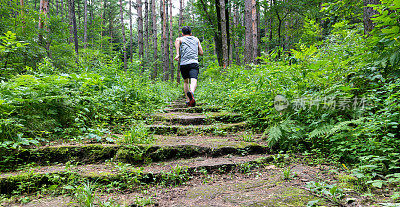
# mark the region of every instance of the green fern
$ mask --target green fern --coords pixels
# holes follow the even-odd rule
[[[365,118],[363,117],[355,120],[353,120],[345,121],[334,124],[325,124],[319,127],[318,127],[311,132],[309,134],[309,138],[324,137],[328,137],[343,131],[347,131],[352,129],[352,127],[348,125],[352,124],[357,125],[362,124]]]
[[[268,130],[268,132],[266,131],[268,135],[268,140],[267,138],[268,146],[271,147],[272,147],[280,141],[282,137],[282,132],[279,126],[280,125],[276,125]]]
[[[296,139],[298,139],[302,136],[298,136],[300,132],[300,127],[296,125],[295,121],[294,120],[286,119],[280,123],[270,128],[264,132],[263,136],[267,135],[268,133],[268,138],[267,140],[269,148],[274,146],[278,143],[284,143],[284,141],[288,141],[290,142]],[[285,136],[285,140],[281,139]]]
[[[309,138],[322,137],[326,137],[327,135],[333,127],[335,125],[329,124],[326,124],[322,125],[316,128],[311,132],[309,134]]]

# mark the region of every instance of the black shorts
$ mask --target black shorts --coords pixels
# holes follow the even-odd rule
[[[191,63],[193,64],[182,65],[181,64],[180,69],[183,79],[193,78],[197,79],[198,77],[199,71],[199,67],[198,63]]]

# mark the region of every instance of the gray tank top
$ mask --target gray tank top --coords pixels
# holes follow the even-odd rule
[[[198,63],[198,49],[199,39],[193,36],[184,36],[180,38],[181,42],[180,51],[180,65],[185,65],[194,63]]]

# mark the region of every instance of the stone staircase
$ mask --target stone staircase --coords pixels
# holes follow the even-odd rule
[[[9,165],[20,165],[19,169],[9,172],[0,173],[0,192],[3,196],[20,195],[31,195],[44,189],[66,189],[64,193],[69,192],[65,185],[77,184],[88,181],[97,183],[111,189],[118,182],[130,185],[129,190],[123,188],[123,193],[115,193],[109,195],[124,205],[141,206],[134,203],[137,198],[151,195],[152,202],[151,206],[304,206],[315,197],[302,188],[304,182],[313,180],[315,175],[319,173],[315,169],[305,165],[297,164],[292,167],[292,173],[298,177],[289,183],[282,179],[283,168],[276,167],[277,163],[285,163],[290,166],[289,160],[276,155],[271,155],[270,150],[258,134],[249,134],[245,121],[240,115],[223,111],[218,107],[201,104],[192,108],[187,108],[182,101],[172,102],[162,113],[153,114],[150,121],[146,127],[155,134],[155,143],[131,146],[122,144],[92,144],[43,146],[33,149],[26,149],[14,152],[18,159],[9,161]],[[58,197],[43,200],[39,199],[25,204],[4,204],[12,206],[47,206],[51,205],[64,206],[71,206],[71,196]],[[212,182],[203,182],[211,177]],[[143,193],[143,186],[147,186],[145,193]],[[168,183],[174,185],[158,185]]]

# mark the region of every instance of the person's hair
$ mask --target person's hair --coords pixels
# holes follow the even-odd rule
[[[182,27],[182,33],[185,35],[190,35],[191,33],[191,28],[189,26],[186,26]]]

